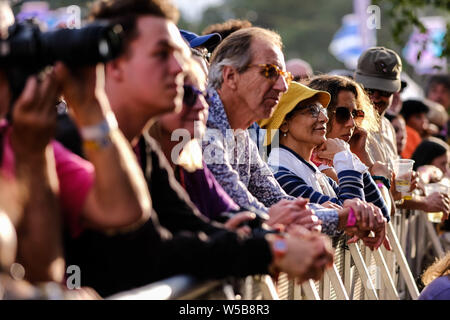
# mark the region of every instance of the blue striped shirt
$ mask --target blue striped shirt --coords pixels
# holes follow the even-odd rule
[[[309,198],[311,203],[317,203],[321,204],[330,201],[337,204],[342,205],[345,200],[356,198],[370,202],[380,208],[385,218],[389,221],[390,219],[386,205],[379,190],[374,181],[368,172],[363,173],[353,170],[345,170],[338,173],[339,184],[329,177],[326,178],[328,182],[336,193],[337,197],[331,197],[315,190],[300,177],[285,167],[279,166],[272,169],[277,180],[286,193],[292,196],[297,197]],[[313,173],[317,170],[300,156],[288,148],[281,146],[295,155],[298,159],[309,167]]]

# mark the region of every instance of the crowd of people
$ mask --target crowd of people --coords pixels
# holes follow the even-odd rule
[[[345,239],[348,243],[360,241],[372,250],[392,250],[386,229],[397,209],[403,208],[442,213],[439,231],[448,238],[450,205],[449,192],[425,193],[426,184],[445,183],[450,180],[449,123],[441,117],[450,111],[450,78],[448,74],[430,77],[426,99],[402,101],[399,94],[406,84],[401,82],[402,62],[397,53],[384,47],[370,48],[361,55],[356,71],[347,75],[323,74],[315,75],[311,66],[301,59],[285,62],[282,39],[276,32],[237,19],[210,26],[200,35],[177,28],[178,10],[166,0],[96,0],[90,9],[89,20],[121,25],[123,48],[117,57],[103,64],[73,68],[60,62],[29,78],[18,97],[11,94],[11,77],[17,65],[0,65],[1,153],[0,250],[0,299],[99,299],[179,274],[187,274],[207,280],[269,273],[275,280],[281,271],[299,282],[321,279],[334,262],[332,240]],[[415,159],[409,198],[396,190],[395,159]],[[0,1],[2,38],[8,40],[8,27],[14,24],[14,17],[7,1]],[[69,286],[68,266],[75,266],[81,271],[76,290]]]

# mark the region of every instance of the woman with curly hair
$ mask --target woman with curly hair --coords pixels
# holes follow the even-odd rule
[[[387,181],[391,181],[391,173],[387,166],[379,162],[375,162],[370,155],[367,145],[367,139],[371,132],[376,132],[379,127],[379,116],[373,107],[369,98],[360,85],[350,78],[342,76],[328,75],[318,75],[310,80],[307,85],[313,89],[326,91],[331,94],[331,99],[328,109],[327,139],[338,138],[349,143],[352,152],[368,167],[370,173],[379,186],[384,185],[390,185]],[[336,181],[337,178],[335,171],[330,166],[322,165],[318,168]]]

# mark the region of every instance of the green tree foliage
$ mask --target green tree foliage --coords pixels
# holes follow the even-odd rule
[[[328,47],[333,36],[341,25],[341,17],[352,12],[352,0],[319,0],[309,1],[287,0],[280,1],[266,0],[228,0],[223,5],[207,9],[200,24],[194,27],[193,31],[201,32],[203,28],[210,24],[222,22],[231,18],[248,19],[255,25],[275,30],[281,35],[285,46],[284,50],[287,59],[299,57],[309,62],[317,72],[326,72],[332,69],[343,67],[342,63],[336,60],[328,51]]]
[[[440,15],[447,18],[447,33],[442,44],[443,48],[442,57],[450,57],[450,32],[448,32],[450,29],[450,0],[373,0],[374,4],[380,5],[386,9],[391,21],[390,28],[394,41],[399,45],[403,45],[405,42],[405,34],[409,34],[414,26],[422,32],[427,32],[424,26],[420,21],[420,17],[426,15]]]
[[[194,24],[182,21],[182,27],[199,33],[209,24],[219,23],[231,18],[246,19],[251,21],[254,25],[269,28],[278,31],[284,40],[286,59],[301,57],[312,65],[315,72],[326,72],[332,69],[345,67],[344,65],[335,59],[327,50],[334,34],[341,27],[341,20],[344,15],[353,12],[353,0],[277,0],[225,0],[222,5],[209,8],[205,11],[200,22]],[[388,47],[400,53],[408,40],[414,26],[422,28],[418,17],[433,15],[450,16],[450,0],[373,0],[372,3],[379,6],[381,10],[381,29],[377,29],[377,45]],[[450,57],[450,32],[446,33],[443,56]],[[412,66],[405,63],[404,67],[408,74],[413,74]],[[450,30],[450,25],[446,28]]]

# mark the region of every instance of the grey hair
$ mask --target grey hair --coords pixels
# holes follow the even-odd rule
[[[212,64],[209,69],[208,80],[209,87],[211,87],[217,90],[221,88],[223,81],[223,68],[226,66],[231,66],[239,71],[244,69],[248,65],[251,60],[251,53],[249,49],[244,55],[234,56],[230,58],[226,58],[220,62]]]
[[[224,39],[214,51],[211,59],[211,63],[209,71],[209,86],[217,90],[221,88],[223,81],[223,68],[226,66],[231,66],[241,73],[245,71],[252,58],[251,44],[253,39],[257,37],[268,41],[277,45],[281,50],[282,46],[281,37],[275,32],[270,30],[257,27],[252,27],[239,30],[233,33]]]

